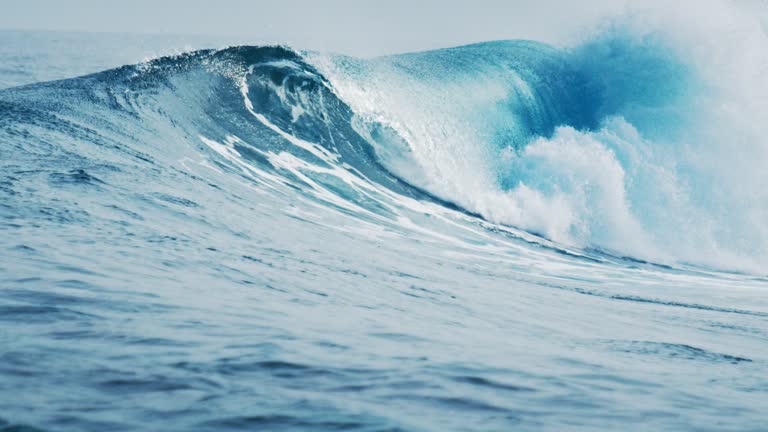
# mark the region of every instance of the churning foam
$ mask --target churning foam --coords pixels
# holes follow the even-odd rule
[[[765,122],[768,117],[768,41],[762,23],[746,10],[720,0],[679,5],[633,8],[567,47],[557,49],[529,42],[495,43],[363,61],[339,56],[308,55],[365,125],[390,132],[374,140],[384,163],[399,176],[494,222],[514,225],[570,245],[601,248],[659,262],[671,261],[699,263],[724,268],[761,271],[768,262],[768,147]]]

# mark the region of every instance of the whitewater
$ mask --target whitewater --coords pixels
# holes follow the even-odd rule
[[[528,40],[496,41],[367,59],[282,46],[236,46],[188,51],[109,69],[103,60],[89,61],[96,74],[74,68],[54,72],[5,46],[0,52],[0,169],[0,431],[235,430],[495,431],[634,430],[761,431],[768,420],[768,143],[768,37],[760,21],[723,3],[708,22],[670,13],[618,17],[562,47]],[[29,34],[6,33],[0,39],[15,42]]]

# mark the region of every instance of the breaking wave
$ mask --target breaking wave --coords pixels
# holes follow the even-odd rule
[[[49,136],[112,148],[151,165],[164,157],[169,164],[189,156],[188,142],[215,151],[240,174],[259,177],[262,184],[296,186],[288,193],[307,194],[346,211],[382,212],[403,197],[430,201],[527,232],[586,253],[625,256],[666,264],[685,263],[740,270],[756,270],[768,261],[768,170],[768,145],[761,120],[768,117],[768,88],[761,74],[768,65],[765,34],[760,27],[739,26],[739,32],[693,39],[682,37],[672,24],[649,25],[631,20],[610,25],[575,46],[558,48],[531,41],[502,41],[366,60],[327,54],[300,52],[281,47],[238,47],[189,53],[80,78],[6,90],[0,93],[5,133],[11,137],[30,124],[45,132],[31,140],[39,146],[50,145]],[[730,51],[736,40],[743,49]]]

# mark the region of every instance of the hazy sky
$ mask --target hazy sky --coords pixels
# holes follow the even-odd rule
[[[384,1],[320,0],[310,1],[288,0],[204,0],[1,0],[0,28],[92,31],[229,35],[254,42],[286,42],[299,48],[329,50],[361,55],[370,55],[433,48],[489,40],[523,38],[554,42],[596,20],[604,13],[621,9],[624,0],[590,0],[587,7],[584,2],[565,0],[481,0],[477,1],[425,0],[392,0]]]
[[[223,35],[233,36],[232,42],[264,43],[273,42],[287,43],[301,49],[327,50],[359,55],[371,55],[443,47],[480,41],[524,38],[556,43],[593,25],[603,17],[630,8],[637,9],[653,3],[680,5],[696,19],[702,0],[364,0],[38,0],[0,0],[0,28],[91,31]],[[754,5],[763,13],[768,12],[768,0],[722,0]]]

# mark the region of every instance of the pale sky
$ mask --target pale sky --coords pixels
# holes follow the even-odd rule
[[[32,0],[0,0],[0,29],[67,30],[101,32],[195,34],[218,36],[231,36],[234,43],[286,43],[300,49],[333,51],[365,56],[446,47],[481,41],[508,39],[530,39],[553,43],[567,42],[570,37],[592,27],[606,16],[652,4],[673,4],[689,12],[692,20],[701,9],[702,0],[361,0]],[[768,17],[768,0],[721,0],[753,6],[756,12]]]
[[[119,0],[1,0],[0,28],[26,29],[224,35],[245,38],[254,43],[273,42],[288,43],[298,48],[333,51],[365,56],[443,47],[481,41],[519,38],[555,42],[597,20],[603,14],[621,9],[624,0],[591,0],[587,3],[567,0],[488,0],[466,1],[434,0],[390,0],[386,1],[346,0],[303,1],[299,0]]]

